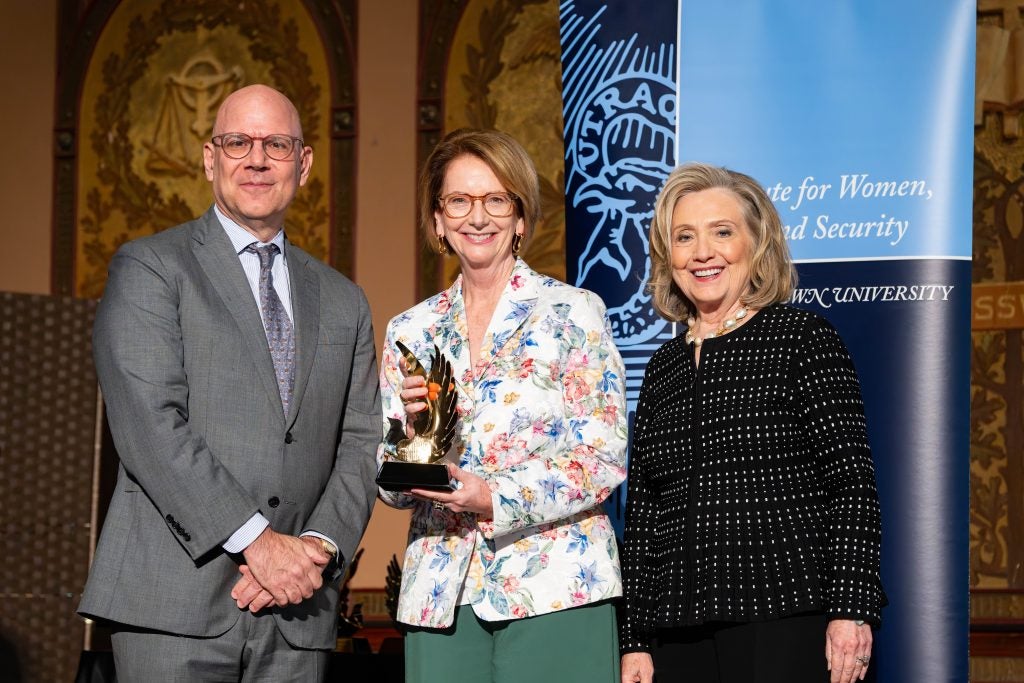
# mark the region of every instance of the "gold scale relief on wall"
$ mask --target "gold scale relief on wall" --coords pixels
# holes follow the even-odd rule
[[[1024,590],[1024,373],[1024,345],[1021,340],[1024,323],[1024,146],[1021,128],[1024,97],[1024,25],[1021,20],[1024,0],[978,0],[975,124],[971,394],[971,453],[970,498],[971,513],[970,584],[974,588]],[[1008,600],[972,602],[972,617],[1024,616],[1024,602]]]
[[[523,258],[533,269],[561,280],[565,279],[564,156],[558,0],[470,0],[465,5],[454,29],[444,75],[445,89],[443,94],[444,132],[466,127],[501,130],[511,135],[523,145],[536,166],[540,182],[542,215],[531,240],[526,244]],[[458,260],[450,256],[442,261],[442,269],[432,290],[420,293],[426,296],[449,284],[458,274]],[[430,262],[442,257],[426,250],[423,258]],[[425,271],[433,270],[434,263],[425,263]]]
[[[330,211],[331,157],[329,147],[330,73],[318,31],[301,0],[243,0],[124,0],[112,14],[96,44],[82,88],[78,141],[77,206],[74,253],[75,295],[94,298],[102,295],[108,262],[121,243],[180,224],[204,213],[212,203],[212,194],[202,166],[202,144],[210,138],[217,109],[228,93],[251,83],[266,83],[288,94],[300,111],[305,142],[314,148],[314,162],[309,181],[299,190],[286,219],[288,238],[320,259],[327,260],[330,241]]]

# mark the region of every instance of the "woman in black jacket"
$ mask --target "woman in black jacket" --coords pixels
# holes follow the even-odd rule
[[[648,285],[657,311],[670,321],[686,321],[688,332],[663,345],[649,361],[638,405],[629,468],[623,573],[625,598],[620,621],[622,683],[680,681],[718,683],[849,683],[865,675],[884,597],[879,575],[880,515],[858,379],[849,354],[834,328],[821,316],[785,305],[796,280],[777,211],[759,184],[744,174],[703,164],[688,164],[673,171],[657,200],[650,232],[652,275]]]

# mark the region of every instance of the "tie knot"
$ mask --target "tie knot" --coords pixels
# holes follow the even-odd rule
[[[276,244],[270,244],[261,246],[257,243],[252,243],[243,250],[255,254],[260,258],[261,268],[270,268],[274,257],[280,250]]]

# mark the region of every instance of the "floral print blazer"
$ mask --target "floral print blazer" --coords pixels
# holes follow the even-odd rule
[[[484,478],[492,490],[493,518],[439,509],[405,494],[379,490],[380,499],[392,507],[413,508],[398,608],[398,621],[420,627],[443,628],[452,625],[456,605],[469,602],[480,619],[493,621],[523,618],[621,596],[619,559],[614,531],[600,504],[625,477],[626,420],[623,364],[606,323],[604,303],[594,294],[538,274],[518,259],[481,344],[480,358],[471,365],[461,277],[450,287],[390,321],[382,354],[381,381],[385,436],[391,429],[388,418],[404,421],[396,339],[408,346],[422,362],[428,362],[435,343],[452,362],[459,397],[460,435],[455,447],[461,467]],[[377,453],[380,463],[394,452],[385,439]]]

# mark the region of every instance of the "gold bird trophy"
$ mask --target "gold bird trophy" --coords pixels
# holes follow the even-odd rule
[[[396,455],[382,463],[376,479],[377,486],[390,491],[400,491],[415,488],[442,490],[452,489],[444,459],[454,441],[458,420],[456,405],[458,395],[454,385],[452,364],[435,344],[429,373],[411,351],[400,341],[395,342],[406,362],[408,374],[425,378],[428,392],[424,400],[428,407],[411,417],[414,435],[409,438],[395,439],[406,435],[398,420],[392,420],[392,427],[388,440],[396,444]]]

